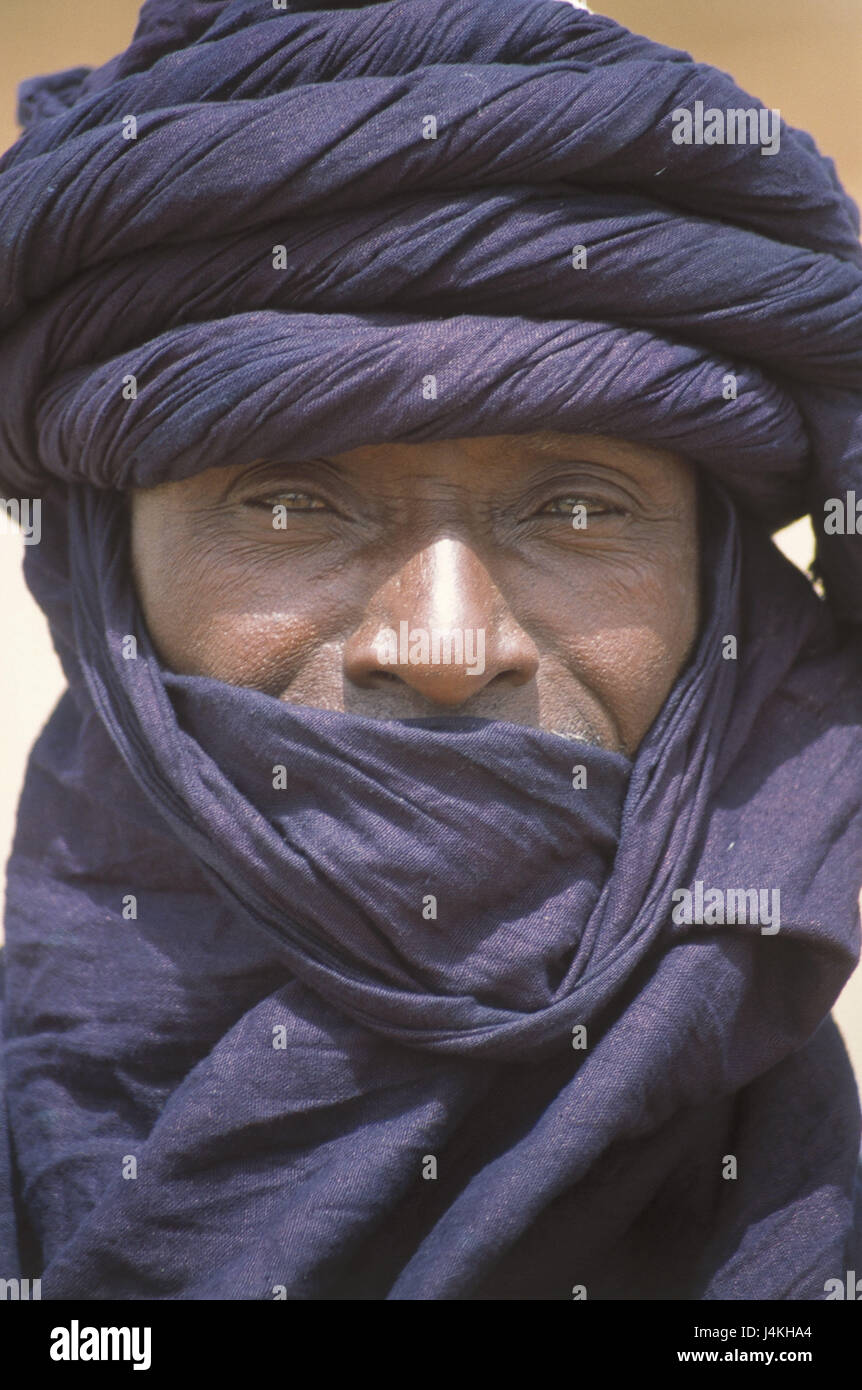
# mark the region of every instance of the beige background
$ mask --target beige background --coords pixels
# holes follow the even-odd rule
[[[778,107],[786,120],[811,131],[823,152],[832,155],[847,189],[862,200],[862,138],[860,134],[860,93],[862,89],[862,0],[681,0],[606,0],[591,7],[654,39],[682,49],[731,73],[741,86],[770,107]],[[17,535],[0,535],[0,774],[0,864],[5,863],[13,830],[15,810],[28,750],[55,702],[63,683],[43,619],[20,578],[22,545]],[[25,77],[83,64],[99,65],[126,46],[134,29],[138,5],[126,0],[2,0],[0,7],[0,149],[6,149],[16,138],[14,118],[16,84]],[[838,1003],[836,1016],[850,1048],[858,1078],[862,1076],[862,971],[857,971]],[[810,553],[810,529],[803,523],[783,534],[785,549],[803,565]],[[0,922],[4,884],[0,880]]]

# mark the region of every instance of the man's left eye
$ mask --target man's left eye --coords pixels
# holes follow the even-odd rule
[[[572,517],[576,510],[582,509],[587,516],[600,516],[617,514],[619,509],[596,498],[573,494],[555,498],[540,509],[538,515],[551,513]]]
[[[289,490],[258,499],[250,499],[251,505],[265,508],[271,510],[279,506],[283,507],[288,511],[313,511],[328,510],[326,503],[318,497],[306,492]]]

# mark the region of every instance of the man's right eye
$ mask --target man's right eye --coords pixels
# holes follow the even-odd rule
[[[289,511],[315,511],[328,510],[327,504],[317,496],[301,491],[288,490],[267,495],[266,497],[248,499],[246,505],[271,511],[278,506],[282,506]]]

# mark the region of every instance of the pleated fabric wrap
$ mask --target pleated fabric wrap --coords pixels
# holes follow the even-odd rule
[[[7,879],[0,1275],[41,1278],[43,1299],[820,1299],[862,1261],[858,1192],[859,1106],[851,1066],[829,1012],[858,955],[862,819],[862,539],[823,530],[824,505],[862,487],[862,265],[857,211],[809,135],[781,124],[780,145],[675,143],[675,110],[760,108],[724,73],[558,0],[398,0],[348,9],[268,0],[148,0],[129,50],[108,64],[24,83],[21,138],[0,163],[0,477],[5,497],[42,499],[42,540],[26,549],[26,578],[48,616],[70,685],[32,752]],[[703,539],[704,624],[694,653],[633,759],[501,721],[378,721],[287,704],[261,692],[167,671],[152,650],[132,587],[123,491],[258,459],[548,428],[607,433],[679,451],[699,467],[710,521]],[[697,885],[780,890],[781,925],[674,922],[672,892]],[[780,555],[770,532],[811,510],[821,592]],[[572,763],[587,767],[588,791],[572,789]],[[738,660],[721,659],[725,634],[738,636]],[[438,896],[438,920],[421,918],[427,892]]]

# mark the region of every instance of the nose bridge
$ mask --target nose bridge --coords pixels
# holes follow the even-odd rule
[[[414,695],[450,709],[462,705],[491,681],[505,676],[510,684],[521,685],[534,675],[539,661],[533,643],[513,618],[486,562],[469,543],[450,533],[436,537],[403,561],[375,594],[360,630],[349,640],[345,652],[345,674],[356,684],[372,689],[397,680]]]
[[[498,599],[496,588],[486,567],[470,546],[453,536],[440,536],[430,543],[407,562],[400,576],[400,600],[406,611],[398,616],[417,626],[452,628],[493,625]]]

